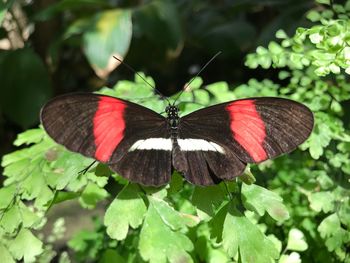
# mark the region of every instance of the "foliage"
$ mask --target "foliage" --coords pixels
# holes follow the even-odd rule
[[[245,65],[251,68],[275,68],[279,74],[278,84],[268,80],[259,81],[254,79],[233,89],[224,81],[204,86],[200,78],[195,79],[182,96],[180,106],[183,115],[206,105],[248,96],[283,96],[303,102],[313,110],[316,121],[314,131],[308,141],[293,153],[259,165],[252,165],[246,175],[234,181],[204,188],[188,184],[175,172],[169,185],[161,188],[146,187],[130,183],[101,164],[93,167],[85,174],[78,173],[93,161],[71,152],[53,142],[41,128],[31,129],[19,135],[14,144],[22,148],[3,157],[2,162],[5,180],[0,192],[0,251],[3,263],[17,260],[47,262],[56,257],[62,262],[76,261],[121,262],[269,262],[275,260],[282,262],[335,262],[340,261],[349,262],[350,226],[349,186],[350,171],[349,152],[350,148],[349,113],[345,107],[350,95],[350,86],[347,82],[350,64],[349,21],[350,2],[342,6],[319,0],[322,5],[308,13],[308,18],[315,24],[308,28],[298,28],[291,38],[281,29],[275,34],[279,42],[271,41],[267,48],[258,47],[255,53],[248,55]],[[94,219],[94,230],[85,230],[75,234],[68,243],[70,254],[54,251],[53,243],[62,238],[64,227],[62,219],[58,220],[49,236],[40,233],[47,220],[47,213],[66,200],[77,200],[85,209],[105,208],[104,220]],[[140,77],[136,76],[134,81],[119,81],[112,89],[104,88],[99,92],[138,102],[159,112],[163,111],[166,102],[159,100]],[[64,7],[68,1],[63,1],[41,16],[49,15]],[[69,30],[77,33],[86,25],[84,21]],[[257,184],[251,184],[252,174],[257,178]],[[147,81],[153,85],[154,81],[148,76]],[[134,98],[147,98],[140,102]],[[118,49],[110,52],[123,52]]]

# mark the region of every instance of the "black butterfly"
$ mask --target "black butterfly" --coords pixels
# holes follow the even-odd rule
[[[288,99],[266,97],[241,99],[212,106],[194,112],[183,117],[179,117],[179,108],[171,104],[166,108],[167,118],[149,109],[134,103],[113,97],[87,93],[65,95],[52,100],[43,107],[41,113],[41,121],[46,131],[55,141],[71,150],[105,163],[114,171],[131,181],[147,185],[159,186],[168,183],[174,169],[182,173],[186,180],[197,185],[209,185],[218,183],[223,180],[231,180],[243,173],[247,163],[258,163],[291,151],[307,139],[312,130],[314,121],[312,112],[304,105]]]

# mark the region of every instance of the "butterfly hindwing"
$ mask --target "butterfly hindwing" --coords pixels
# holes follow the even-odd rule
[[[173,153],[173,164],[174,168],[183,174],[186,180],[196,185],[211,185],[216,184],[224,180],[232,180],[233,178],[242,174],[245,168],[246,164],[239,160],[236,156],[229,152],[222,152],[214,147],[211,148],[191,150],[180,144],[180,145],[175,146]],[[196,142],[191,139],[187,140],[188,145],[195,144],[205,144],[204,140],[200,139]],[[193,137],[191,133],[187,133],[183,129],[181,133],[184,137],[188,136]],[[179,142],[183,141],[181,138]]]

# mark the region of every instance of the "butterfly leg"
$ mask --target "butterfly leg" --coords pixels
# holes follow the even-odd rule
[[[79,175],[83,175],[87,173],[90,168],[98,161],[94,160],[92,163],[82,170],[78,172]]]

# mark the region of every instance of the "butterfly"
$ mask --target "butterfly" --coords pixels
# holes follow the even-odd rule
[[[168,183],[174,170],[180,172],[189,183],[206,186],[233,179],[243,173],[248,163],[259,163],[292,151],[307,139],[312,131],[314,122],[312,112],[304,105],[288,99],[269,97],[246,98],[227,102],[204,108],[180,117],[179,108],[173,104],[168,105],[163,116],[145,107],[119,98],[89,93],[77,93],[57,97],[48,102],[41,110],[41,123],[51,138],[68,149],[106,164],[114,171],[130,181],[151,186],[160,186]]]

